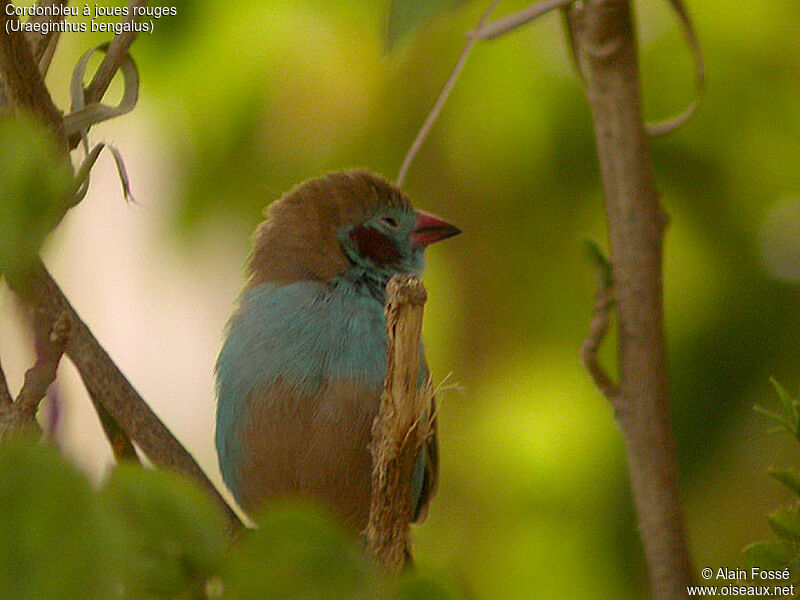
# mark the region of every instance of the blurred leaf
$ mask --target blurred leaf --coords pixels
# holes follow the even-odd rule
[[[23,272],[30,264],[49,231],[56,226],[69,204],[72,181],[72,169],[66,157],[40,121],[22,112],[4,114],[0,120],[0,225],[0,272],[12,275]]]
[[[797,507],[790,509],[779,509],[768,515],[768,520],[770,525],[776,533],[782,537],[795,543],[800,542],[800,513]]]
[[[341,600],[386,597],[386,591],[374,567],[353,540],[329,517],[309,508],[283,506],[273,508],[257,519],[259,529],[245,532],[227,558],[223,576],[225,595],[238,600],[258,599],[305,600]]]
[[[457,0],[391,0],[390,5],[385,40],[387,47],[391,49],[400,39],[421,23],[428,20],[440,11],[451,8],[457,4]]]
[[[783,405],[785,414],[789,422],[791,423],[792,431],[796,433],[798,432],[798,424],[800,421],[797,408],[794,402],[787,391],[785,389],[776,379],[771,377],[770,381],[779,397]]]
[[[800,471],[793,469],[769,469],[768,472],[771,476],[780,482],[792,492],[800,498]]]
[[[128,530],[131,541],[126,579],[126,592],[136,598],[164,599],[201,597],[206,581],[219,572],[222,554],[228,544],[221,514],[208,497],[188,481],[176,474],[145,469],[138,466],[120,464],[104,492]]]
[[[750,545],[745,548],[743,552],[750,567],[757,567],[767,570],[778,570],[782,569],[798,558],[797,551],[785,544],[772,542],[758,542]]]
[[[793,435],[795,435],[795,430],[792,423],[787,420],[783,415],[772,410],[758,405],[754,405],[753,410],[773,420],[781,425],[781,430],[784,430]]]
[[[124,546],[124,531],[105,512],[102,505],[84,477],[62,459],[54,447],[21,438],[13,438],[3,442],[0,448],[0,506],[0,545],[3,557],[0,561],[0,589],[4,598],[51,600],[97,599],[102,600],[114,599],[115,582],[120,580],[121,562]]]

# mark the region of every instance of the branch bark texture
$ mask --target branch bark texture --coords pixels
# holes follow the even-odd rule
[[[679,490],[676,459],[670,416],[670,404],[662,300],[662,245],[667,216],[660,205],[641,108],[637,50],[628,0],[585,0],[569,7],[568,24],[576,49],[592,114],[604,190],[612,259],[612,286],[618,318],[619,337],[618,342],[619,383],[609,397],[626,444],[627,456],[639,526],[654,597],[658,600],[685,598],[692,577]]]
[[[39,430],[35,415],[51,384],[55,381],[58,367],[70,335],[70,324],[66,313],[61,313],[48,329],[38,347],[38,356],[34,365],[25,373],[24,381],[16,402],[11,401],[4,375],[0,372],[0,423],[0,442],[10,433],[26,429]]]
[[[366,536],[368,547],[381,563],[391,569],[400,569],[410,555],[409,540],[409,528],[413,513],[412,484],[413,473],[418,455],[430,432],[433,389],[429,383],[421,389],[418,384],[419,347],[426,292],[420,279],[406,275],[399,275],[392,278],[387,286],[387,297],[385,312],[388,340],[387,369],[379,412],[373,424],[371,450],[373,461],[371,504]]]

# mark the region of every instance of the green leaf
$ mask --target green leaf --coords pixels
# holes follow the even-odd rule
[[[782,543],[768,542],[758,542],[747,546],[743,551],[749,567],[758,567],[765,570],[779,570],[784,568],[798,558],[798,552],[787,545]]]
[[[779,509],[768,515],[768,520],[770,525],[776,533],[782,537],[795,543],[800,542],[800,513],[797,507],[790,509]]]
[[[798,425],[800,422],[800,416],[798,416],[798,410],[789,394],[777,380],[771,377],[770,381],[779,397],[783,405],[785,414],[792,425],[792,431],[796,433],[798,430]]]
[[[126,593],[134,598],[164,599],[201,597],[207,581],[219,573],[223,552],[228,545],[222,516],[208,496],[187,480],[174,473],[149,470],[133,464],[119,465],[103,493],[127,528],[131,543],[126,575]]]
[[[771,419],[781,425],[781,428],[794,435],[795,431],[792,424],[782,415],[770,409],[768,409],[759,405],[754,405],[753,410]]]
[[[458,0],[391,0],[385,37],[385,42],[388,48],[392,48],[398,41],[418,25],[428,20],[439,12],[453,7],[458,4]]]
[[[47,234],[57,225],[69,205],[72,182],[72,170],[65,152],[61,151],[52,137],[39,120],[20,112],[6,113],[0,119],[0,207],[0,272],[13,276],[24,273],[30,266]]]
[[[121,581],[121,565],[126,540],[124,531],[111,517],[84,477],[62,459],[54,447],[21,438],[5,439],[0,449],[0,513],[0,546],[2,553],[0,564],[0,594],[4,598],[35,598],[39,600],[105,600],[115,598],[116,582]]]
[[[367,598],[387,598],[385,587],[373,566],[356,543],[330,517],[310,508],[295,506],[276,506],[256,519],[258,530],[244,532],[226,560],[223,573],[225,596],[242,600],[343,600]]]
[[[772,469],[772,468],[767,471],[771,476],[780,482],[798,497],[800,497],[800,471],[793,469]]]

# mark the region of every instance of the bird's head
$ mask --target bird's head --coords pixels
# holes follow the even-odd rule
[[[406,196],[396,187],[378,176],[362,170],[335,173],[300,184],[269,207],[265,220],[257,230],[254,250],[249,265],[252,286],[268,281],[287,283],[300,280],[319,280],[329,282],[341,277],[353,280],[366,280],[371,284],[384,285],[393,274],[400,273],[418,274],[422,271],[424,250],[430,244],[461,233],[456,227],[426,212],[413,210]]]

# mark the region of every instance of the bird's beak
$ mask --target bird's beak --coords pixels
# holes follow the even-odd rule
[[[413,248],[418,248],[425,247],[432,243],[446,239],[461,233],[461,230],[441,219],[429,213],[419,210],[416,211],[417,219],[414,228],[411,233],[411,242]]]

